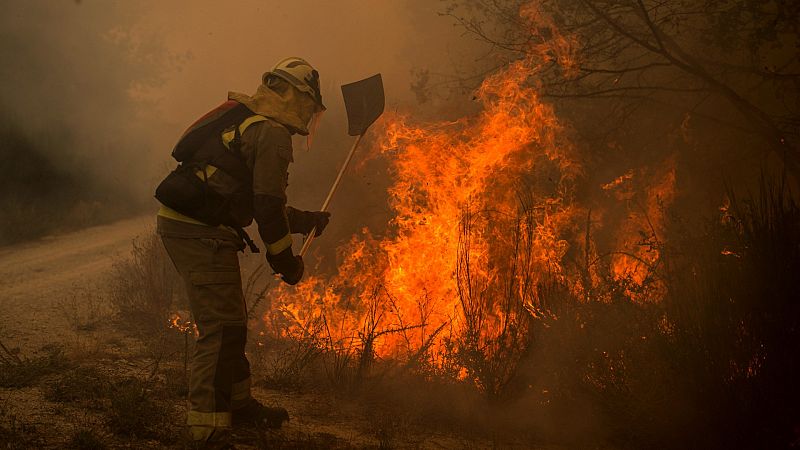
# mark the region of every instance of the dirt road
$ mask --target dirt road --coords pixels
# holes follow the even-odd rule
[[[126,256],[130,252],[132,239],[154,229],[155,215],[147,215],[26,243],[0,249],[0,338],[10,342],[24,350],[34,350],[59,338],[59,333],[54,331],[65,327],[67,319],[60,305],[72,300],[89,295],[102,296],[104,282],[107,278],[114,259]]]

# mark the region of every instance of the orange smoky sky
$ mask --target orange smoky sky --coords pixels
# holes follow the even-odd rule
[[[0,19],[0,30],[4,37],[0,52],[5,62],[1,70],[0,106],[3,117],[35,135],[63,128],[72,138],[71,145],[50,155],[57,163],[78,166],[104,181],[127,184],[122,174],[134,165],[145,175],[134,190],[146,196],[173,163],[168,155],[181,130],[199,116],[225,99],[228,90],[253,93],[263,73],[284,56],[302,56],[319,69],[328,110],[315,143],[322,149],[311,158],[300,155],[296,171],[315,173],[315,166],[336,166],[347,145],[345,121],[339,85],[380,72],[384,77],[388,110],[413,104],[413,70],[447,72],[460,60],[469,60],[472,45],[448,17],[440,15],[446,3],[422,0],[392,1],[343,0],[337,1],[153,1],[81,1],[4,2],[4,17]]]

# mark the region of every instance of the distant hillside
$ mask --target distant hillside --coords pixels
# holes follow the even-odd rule
[[[0,246],[43,236],[52,233],[101,223],[123,216],[129,202],[126,195],[111,187],[98,185],[90,179],[86,172],[77,167],[70,168],[65,161],[55,162],[53,155],[62,155],[58,148],[66,148],[69,144],[68,137],[53,135],[31,138],[18,128],[7,122],[0,122],[0,195]]]

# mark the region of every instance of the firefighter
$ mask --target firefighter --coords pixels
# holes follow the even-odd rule
[[[195,351],[192,357],[189,387],[187,423],[191,438],[201,446],[214,447],[227,442],[231,428],[242,424],[278,428],[288,417],[286,409],[265,407],[250,395],[250,365],[244,353],[247,335],[246,311],[237,252],[244,250],[247,243],[253,244],[241,229],[255,218],[269,265],[287,283],[293,285],[301,280],[304,270],[302,257],[293,254],[291,233],[322,233],[329,221],[329,213],[302,211],[286,206],[287,169],[293,160],[291,136],[295,134],[310,136],[320,115],[324,111],[318,73],[307,61],[295,57],[282,60],[262,76],[262,83],[253,96],[231,92],[227,102],[199,120],[181,138],[172,155],[183,163],[159,187],[155,196],[163,203],[158,213],[157,230],[171,259],[186,285],[190,307],[198,332]],[[203,197],[190,192],[194,185],[202,185]],[[181,160],[177,155],[187,146],[194,146]],[[201,198],[206,204],[201,205],[189,198]]]

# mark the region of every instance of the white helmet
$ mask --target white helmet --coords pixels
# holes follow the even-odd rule
[[[297,57],[288,57],[279,62],[268,72],[264,74],[263,81],[265,84],[269,75],[274,75],[286,81],[299,90],[310,95],[321,110],[326,109],[322,101],[319,79],[319,73],[304,59]]]

